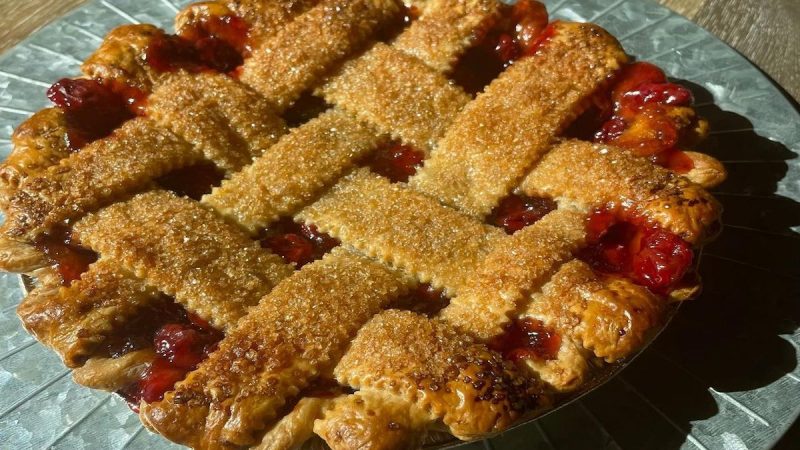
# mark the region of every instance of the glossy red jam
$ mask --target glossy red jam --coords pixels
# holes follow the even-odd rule
[[[513,361],[518,361],[522,359],[547,360],[556,359],[561,345],[561,337],[553,330],[545,326],[541,321],[530,318],[524,318],[512,322],[507,326],[504,333],[491,340],[489,344],[490,348],[502,354],[505,359]]]
[[[120,395],[128,401],[130,407],[137,412],[140,401],[149,403],[162,400],[165,393],[173,388],[175,383],[184,379],[187,373],[193,370],[216,349],[218,343],[223,337],[222,333],[212,328],[206,321],[186,311],[172,301],[173,308],[166,308],[164,315],[157,315],[163,321],[169,321],[152,331],[151,343],[157,355],[148,370],[138,382],[121,391]]]
[[[689,158],[678,152],[682,141],[696,121],[693,113],[680,109],[691,106],[693,99],[692,93],[685,87],[669,82],[664,72],[652,64],[641,62],[626,66],[613,86],[610,101],[604,103],[608,109],[597,109],[589,112],[605,119],[593,138],[599,142],[605,142],[629,149],[642,156],[649,156],[656,163],[682,173],[688,172],[692,167]]]
[[[92,251],[76,245],[73,241],[70,227],[56,227],[47,234],[41,236],[36,240],[35,245],[39,250],[46,254],[48,258],[53,262],[54,267],[61,277],[63,286],[69,286],[74,281],[80,278],[81,274],[88,270],[88,266],[97,260],[98,255]]]
[[[516,195],[512,194],[501,201],[488,218],[489,223],[502,228],[509,234],[511,234],[542,219],[545,215],[557,208],[557,204],[553,200],[540,197],[531,197]]]
[[[136,91],[131,88],[129,92],[118,92],[109,84],[89,79],[71,79],[65,78],[52,85],[47,92],[48,98],[65,113],[68,147],[74,151],[82,148],[92,141],[108,136],[122,123],[134,117],[133,109],[137,98],[131,96]]]
[[[599,209],[591,215],[587,224],[587,237],[589,245],[581,251],[580,257],[600,272],[622,275],[658,294],[666,295],[688,273],[692,265],[693,253],[690,245],[675,234],[636,218],[626,217],[625,213],[610,209]]]
[[[243,63],[244,59],[250,53],[248,26],[242,19],[234,16],[227,15],[210,17],[189,27],[182,29],[180,35],[162,35],[154,38],[146,50],[146,62],[158,72],[169,72],[182,69],[192,72],[211,70],[226,73],[232,72]]]
[[[274,253],[282,257],[286,262],[293,263],[299,267],[321,258],[326,253],[340,244],[339,241],[320,231],[313,225],[298,224],[287,218],[283,218],[264,231],[264,236],[261,240],[262,247],[267,248]]]
[[[196,165],[190,166],[173,171],[157,179],[156,182],[164,188],[173,192],[180,196],[186,196],[195,200],[199,200],[202,196],[211,192],[212,188],[219,185],[224,177],[224,173],[211,163],[201,163]]]
[[[424,283],[417,286],[406,294],[395,300],[393,307],[408,310],[431,317],[437,314],[438,312],[449,304],[450,299],[443,290],[435,288],[429,284]]]
[[[532,0],[520,0],[515,5],[504,7],[498,20],[486,24],[486,27],[476,34],[475,39],[476,45],[471,48],[461,57],[452,74],[452,78],[469,92],[476,93],[480,91],[506,68],[519,58],[533,54],[554,34],[554,28],[548,28],[548,15],[545,7],[542,3]]]
[[[416,173],[417,169],[422,165],[425,158],[425,153],[410,146],[399,144],[393,144],[379,149],[375,151],[367,162],[367,164],[372,171],[388,178],[393,182],[405,182]]]

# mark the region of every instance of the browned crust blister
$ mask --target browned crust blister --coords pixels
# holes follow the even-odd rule
[[[405,290],[409,281],[385,266],[343,248],[338,248],[319,261],[306,266],[280,284],[256,306],[220,344],[219,350],[215,352],[160,402],[142,406],[142,418],[149,427],[177,442],[194,446],[220,445],[225,442],[240,445],[253,445],[258,435],[277,414],[282,405],[338,360],[357,331],[367,320]]]
[[[46,290],[34,289],[21,303],[17,310],[24,327],[40,341],[54,349],[68,367],[79,367],[90,357],[102,356],[98,349],[118,326],[142,311],[148,306],[162,299],[162,295],[155,290],[144,285],[141,281],[118,269],[119,263],[114,260],[102,259],[89,267],[91,268],[69,286]]]
[[[558,144],[534,167],[520,185],[520,190],[529,195],[539,195],[561,199],[569,203],[576,203],[585,207],[600,207],[610,203],[624,205],[633,204],[636,211],[691,243],[697,244],[706,239],[721,215],[721,206],[707,191],[670,171],[654,165],[649,161],[617,147],[570,140]]]
[[[436,287],[444,287],[452,296],[467,284],[471,271],[486,254],[492,242],[503,236],[501,231],[441,205],[433,199],[370,172],[366,169],[360,169],[338,183],[316,202],[300,212],[296,217],[374,257],[414,274],[420,280]]]
[[[319,90],[329,103],[338,105],[355,116],[373,125],[379,130],[429,153],[435,143],[441,137],[470,98],[463,90],[450,83],[444,75],[429,67],[422,61],[384,44],[376,44],[371,50],[361,57],[346,63],[341,72],[337,74]]]
[[[207,160],[211,161],[220,169],[232,173],[249,164],[288,131],[284,122],[259,95],[242,84],[225,75],[206,73],[196,74],[176,73],[162,82],[148,99],[147,116],[157,123],[202,150]]]
[[[364,46],[372,34],[381,26],[399,17],[400,3],[394,0],[323,0],[317,5],[295,19],[274,35],[266,39],[244,63],[241,80],[259,92],[281,112],[304,91],[308,89],[337,62],[357,49]]]
[[[255,233],[279,217],[294,212],[303,205],[307,204],[336,180],[360,158],[373,150],[385,140],[370,127],[355,120],[341,110],[332,109],[293,131],[282,139],[260,158],[206,195],[201,201],[251,232]]]
[[[601,28],[591,24],[559,23],[555,27],[555,37],[533,56],[519,60],[489,85],[474,101],[467,105],[440,142],[433,155],[409,182],[411,186],[478,218],[487,215],[503,195],[507,195],[524,174],[549,148],[555,135],[575,117],[579,107],[614,75],[627,59],[618,42]]]
[[[161,191],[154,191],[138,195],[129,201],[118,203],[83,218],[75,226],[75,232],[82,244],[115,261],[126,270],[182,303],[189,309],[222,330],[230,328],[253,305],[276,284],[293,270],[278,257],[267,252],[245,234],[196,202]]]
[[[374,390],[386,392],[417,406],[445,424],[454,435],[462,439],[467,439],[509,427],[526,409],[546,407],[549,401],[539,385],[524,377],[510,364],[481,344],[476,344],[466,335],[436,319],[428,319],[410,312],[390,310],[377,316],[361,329],[334,371],[338,381],[368,392]]]
[[[93,142],[79,152],[72,154],[57,165],[50,167],[40,175],[26,179],[10,200],[7,220],[3,227],[4,232],[11,237],[31,240],[43,231],[61,221],[74,218],[103,204],[108,204],[145,187],[155,178],[175,168],[186,166],[201,159],[202,155],[198,150],[173,134],[158,127],[148,119],[141,118],[126,122],[109,138]]]

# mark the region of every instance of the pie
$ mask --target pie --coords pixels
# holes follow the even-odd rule
[[[550,21],[542,3],[520,0],[512,6],[491,0],[218,0],[192,4],[177,14],[175,35],[145,24],[115,28],[82,66],[83,77],[57,81],[47,93],[55,106],[38,112],[15,130],[13,154],[0,167],[0,205],[6,217],[0,242],[0,267],[35,278],[36,284],[17,309],[26,330],[59,354],[79,384],[119,393],[150,429],[175,442],[198,448],[293,448],[313,438],[332,448],[416,448],[443,431],[462,440],[484,437],[549,410],[592,385],[592,381],[644,347],[661,328],[677,304],[700,291],[694,256],[719,229],[720,205],[705,189],[724,181],[725,169],[713,157],[692,151],[708,132],[708,124],[692,110],[692,93],[647,62],[633,62],[611,35],[594,24]]]

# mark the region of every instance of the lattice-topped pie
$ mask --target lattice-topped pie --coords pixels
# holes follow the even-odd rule
[[[707,125],[691,108],[692,94],[649,63],[631,61],[615,39],[597,25],[549,20],[541,3],[521,0],[512,6],[489,0],[221,0],[192,4],[177,15],[175,35],[145,24],[115,28],[83,66],[84,77],[59,81],[46,93],[56,106],[37,113],[15,130],[13,152],[0,169],[0,205],[6,216],[0,247],[1,268],[34,276],[37,284],[17,309],[25,328],[61,356],[80,384],[121,394],[147,427],[176,442],[199,448],[290,448],[321,438],[331,448],[414,448],[442,430],[464,440],[489,435],[558,405],[643,347],[663,325],[673,306],[699,292],[693,256],[718,228],[720,206],[705,189],[724,180],[724,168],[710,156],[690,151],[707,133]]]

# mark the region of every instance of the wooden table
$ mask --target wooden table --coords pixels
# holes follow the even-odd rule
[[[718,36],[748,57],[776,80],[796,99],[800,100],[800,0],[772,0],[765,2],[754,0],[656,0],[688,17]],[[86,0],[0,0],[0,52],[12,46],[32,32]]]

